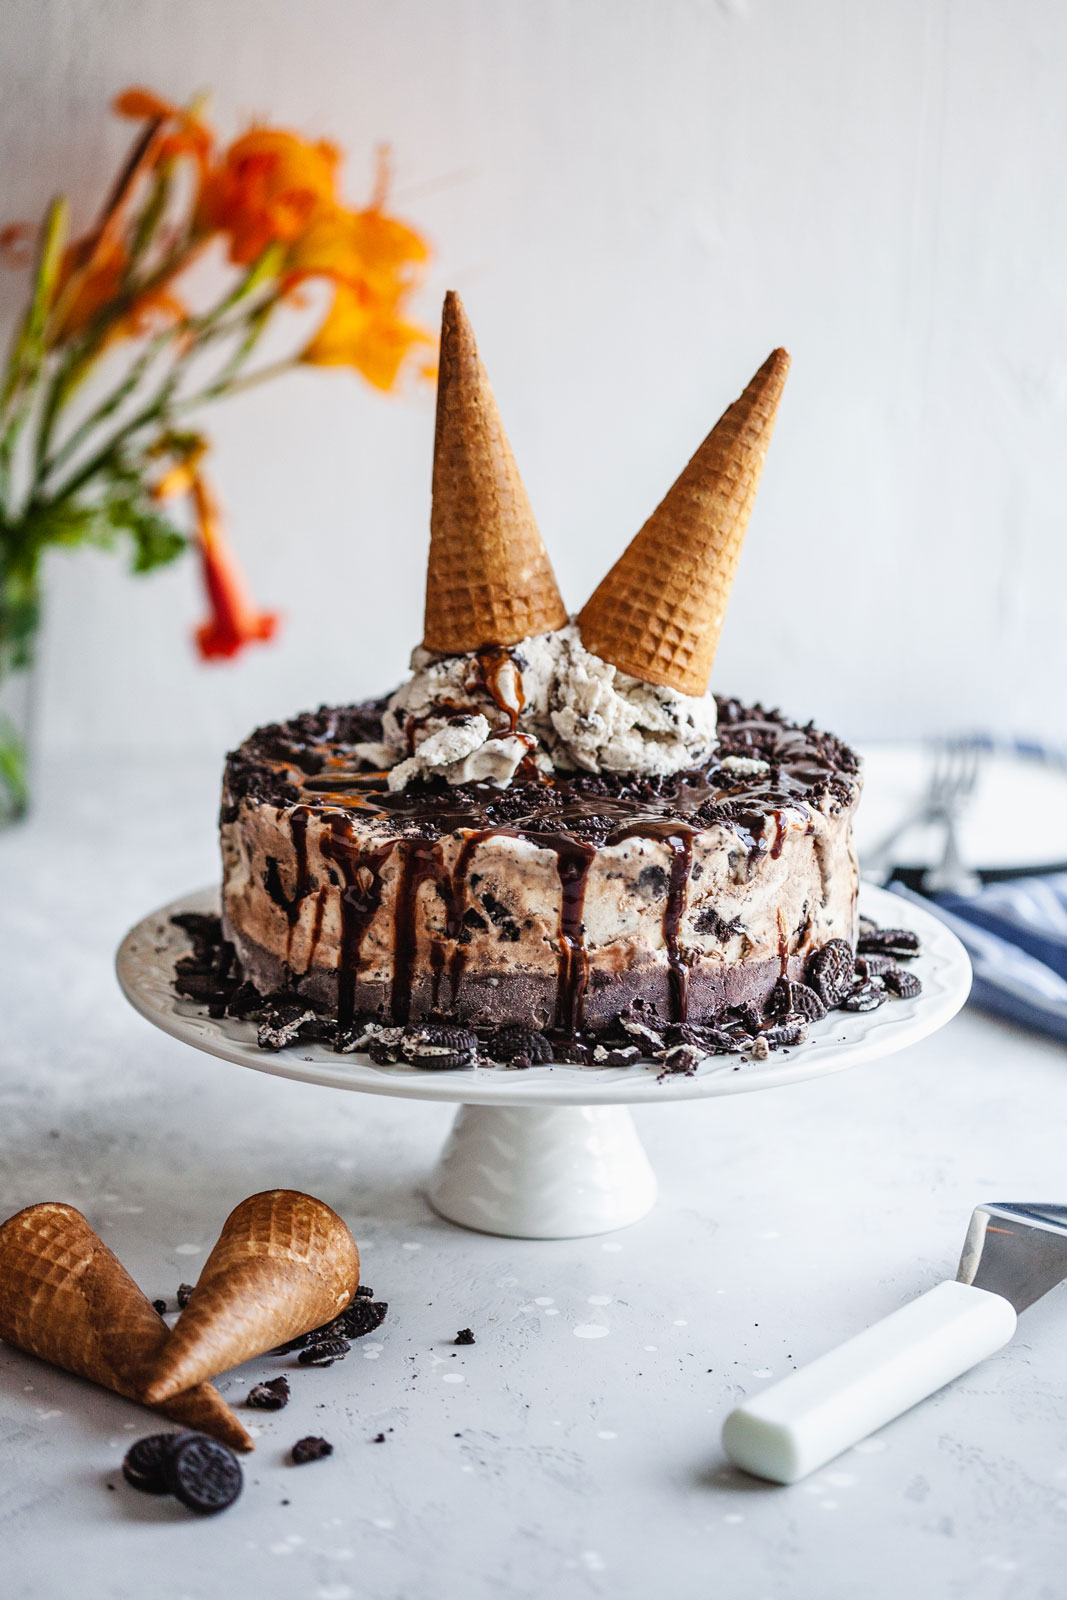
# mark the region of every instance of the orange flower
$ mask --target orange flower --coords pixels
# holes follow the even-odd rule
[[[299,358],[303,363],[320,366],[352,366],[377,388],[388,392],[395,384],[401,367],[412,348],[419,343],[431,344],[432,340],[426,331],[399,316],[396,302],[381,302],[345,284],[338,284],[329,314]]]
[[[413,285],[417,267],[427,260],[430,252],[424,240],[413,230],[374,207],[358,213],[337,207],[323,208],[296,240],[287,255],[286,286],[310,277],[327,277],[353,286],[365,284],[374,295],[392,297]]]
[[[57,298],[63,306],[61,321],[56,331],[56,340],[61,341],[83,328],[113,301],[120,291],[128,263],[128,254],[123,239],[108,233],[96,230],[72,244],[66,251],[60,272]]]
[[[216,501],[204,479],[198,476],[191,486],[197,521],[203,576],[211,612],[209,619],[196,630],[196,644],[203,660],[233,658],[247,643],[268,640],[275,635],[279,619],[276,613],[263,613],[256,610],[223,533]]]
[[[130,259],[123,239],[98,232],[85,236],[70,247],[65,255],[59,281],[59,294],[67,293],[56,337],[59,342],[80,331],[117,299],[122,290]],[[164,280],[138,294],[106,330],[106,343],[122,338],[142,335],[161,323],[177,321],[186,315],[186,306]]]
[[[213,143],[213,133],[194,110],[179,106],[146,89],[135,87],[122,92],[112,104],[118,115],[134,120],[157,121],[164,125],[156,151],[157,159],[161,160],[186,155],[192,156],[203,169],[208,163]]]
[[[38,233],[37,225],[26,222],[8,224],[0,229],[0,260],[6,266],[14,268],[24,268],[33,261],[34,243]]]
[[[327,141],[307,142],[281,129],[255,128],[232,144],[205,181],[198,211],[198,223],[203,229],[228,233],[230,260],[239,265],[251,264],[271,242],[289,243],[300,236],[321,208],[334,206],[339,150]]]

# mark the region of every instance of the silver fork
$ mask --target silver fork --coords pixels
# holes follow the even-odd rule
[[[944,830],[944,844],[940,862],[924,874],[923,887],[927,892],[968,896],[978,893],[982,879],[965,865],[959,847],[957,826],[961,813],[976,787],[981,761],[981,747],[972,739],[955,739],[942,742],[937,748],[931,790],[930,808],[931,820],[940,821]]]
[[[914,808],[864,856],[861,866],[865,878],[883,881],[897,864],[893,854],[894,848],[905,835],[917,826],[939,821],[954,833],[954,825],[948,820],[973,790],[978,772],[978,747],[972,740],[937,740],[931,745],[932,764],[926,790]],[[958,848],[954,845],[956,866],[960,866]],[[974,892],[975,884],[965,890],[953,890],[948,892]],[[942,861],[933,872],[939,871],[946,864]]]

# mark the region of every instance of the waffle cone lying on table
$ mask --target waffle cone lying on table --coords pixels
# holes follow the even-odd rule
[[[26,1208],[0,1226],[0,1336],[15,1347],[130,1399],[143,1402],[146,1382],[170,1335],[165,1323],[110,1250],[76,1209],[61,1203],[43,1203]],[[155,1408],[171,1420],[212,1436],[239,1450],[252,1450],[252,1439],[211,1384],[199,1382],[175,1391]]]
[[[576,617],[569,620],[463,307],[450,293],[443,316],[424,634],[404,684],[378,701],[324,708],[256,731],[227,760],[221,808],[222,917],[177,918],[196,946],[175,974],[178,991],[256,1029],[262,1049],[316,1046],[367,1053],[376,1066],[429,1070],[558,1066],[700,1071],[712,1055],[796,1046],[833,1005],[867,1010],[916,988],[856,962],[858,874],[850,827],[861,789],[859,758],[831,733],[712,691],[708,683],[790,363],[776,348],[716,424]]]
[[[208,1376],[214,1376],[330,1321],[351,1303],[359,1283],[359,1252],[343,1220],[322,1202],[295,1191],[275,1190],[251,1196],[231,1212],[168,1342],[159,1353],[146,1391],[153,1404],[163,1403]]]

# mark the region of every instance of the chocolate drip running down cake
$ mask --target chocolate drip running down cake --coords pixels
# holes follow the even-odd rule
[[[272,1049],[304,1037],[440,1068],[488,1060],[586,1062],[621,1044],[634,1056],[684,1052],[667,1070],[692,1070],[690,1053],[792,1044],[827,1005],[871,1006],[915,990],[911,976],[856,964],[858,874],[849,831],[861,788],[857,757],[834,736],[710,692],[709,674],[789,364],[777,349],[718,422],[577,617],[567,613],[460,302],[447,296],[442,329],[425,625],[409,679],[384,701],[308,713],[255,732],[227,761],[222,810],[223,894],[218,1007],[260,1020],[260,1041]],[[212,984],[193,958],[183,982]]]
[[[512,1023],[567,1033],[602,1029],[637,1000],[665,1023],[704,1019],[749,1001],[763,1005],[782,977],[801,980],[811,954],[834,938],[855,944],[857,875],[849,824],[860,791],[856,756],[832,736],[792,725],[778,714],[719,701],[719,748],[703,765],[669,776],[563,773],[497,788],[485,782],[451,787],[441,779],[396,793],[358,756],[358,746],[380,740],[383,704],[320,711],[255,732],[229,759],[222,800],[223,926],[247,975],[264,994],[289,988],[349,1026],[359,1015],[394,1024],[441,1016],[467,1024]]]

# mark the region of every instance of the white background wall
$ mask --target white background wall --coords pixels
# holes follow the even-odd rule
[[[418,309],[432,323],[446,286],[462,292],[566,597],[577,608],[768,349],[784,342],[795,359],[714,676],[718,689],[771,701],[856,737],[978,724],[1063,737],[1067,599],[1067,5],[1052,0],[322,0],[1,0],[0,151],[5,216],[36,215],[56,188],[72,193],[81,223],[91,216],[131,134],[105,110],[116,89],[141,81],[179,99],[210,85],[217,123],[228,135],[259,113],[345,146],[349,199],[368,193],[373,143],[390,139],[397,159],[396,206],[432,236],[438,253]],[[432,394],[385,401],[348,374],[305,373],[212,412],[216,477],[257,599],[286,611],[283,638],[227,667],[200,667],[187,640],[201,609],[193,563],[135,584],[111,557],[56,558],[50,572],[44,708],[47,742],[74,755],[85,744],[220,752],[259,720],[392,686],[419,635],[431,465]],[[23,283],[4,274],[0,314],[11,325]]]

